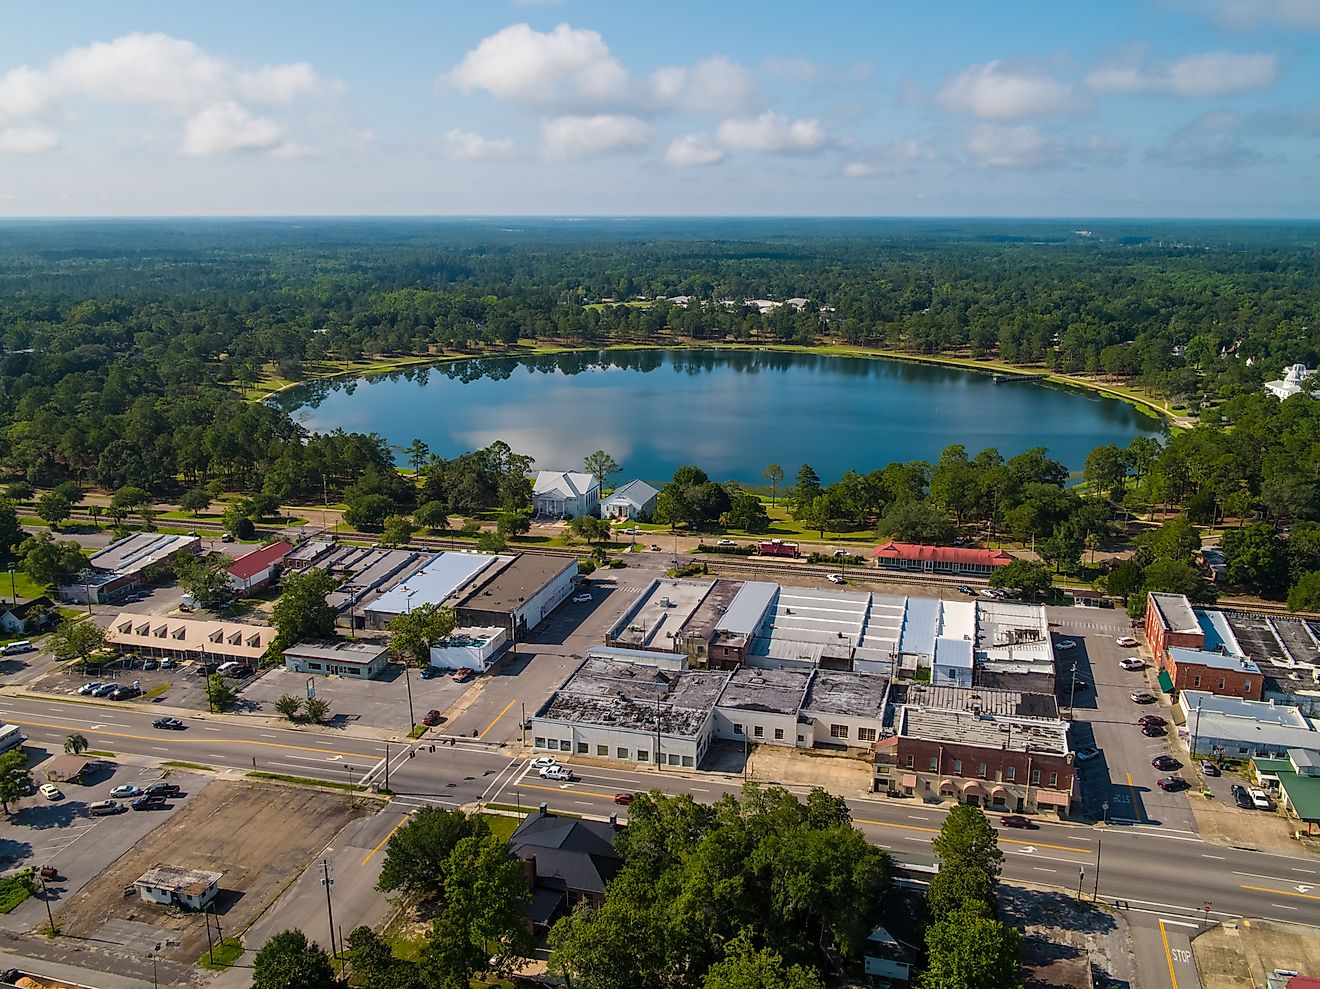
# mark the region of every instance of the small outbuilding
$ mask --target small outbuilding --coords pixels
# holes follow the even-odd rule
[[[168,906],[175,905],[197,911],[204,910],[215,898],[219,891],[218,884],[222,877],[221,873],[169,865],[164,865],[151,869],[136,880],[133,885],[138,889],[141,899],[147,902]]]
[[[41,766],[42,772],[48,781],[53,783],[62,782],[79,782],[82,775],[96,760],[72,754],[61,754],[53,757]]]

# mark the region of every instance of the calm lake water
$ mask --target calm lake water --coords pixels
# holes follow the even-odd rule
[[[663,482],[682,464],[697,464],[715,478],[760,485],[766,464],[781,463],[790,483],[801,463],[810,463],[827,484],[852,467],[864,472],[894,461],[933,460],[951,443],[963,443],[970,456],[993,445],[1007,457],[1042,444],[1057,459],[1078,470],[1092,447],[1111,442],[1126,445],[1134,435],[1163,436],[1163,425],[1117,400],[1023,381],[996,385],[987,374],[891,361],[766,352],[609,350],[542,357],[482,359],[353,380],[318,381],[287,392],[274,399],[308,429],[377,432],[399,447],[418,437],[445,458],[501,439],[545,469],[581,469],[582,457],[600,448],[610,452],[623,468],[616,482],[636,477]]]

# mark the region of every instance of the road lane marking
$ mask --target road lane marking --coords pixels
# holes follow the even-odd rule
[[[508,703],[505,707],[490,723],[481,733],[478,737],[483,738],[508,711],[514,704],[518,702],[517,697]]]
[[[1178,984],[1174,968],[1173,958],[1168,939],[1168,934],[1166,929],[1164,920],[1162,918],[1159,922],[1160,931],[1172,986],[1172,989],[1178,989]]]
[[[1275,908],[1295,911],[1299,909],[1299,908],[1295,906],[1291,906],[1284,904],[1279,904],[1275,903],[1270,905]]]
[[[1200,930],[1204,925],[1165,918],[1160,918],[1164,923],[1171,926],[1178,926]]]
[[[217,732],[222,730],[219,728],[207,726],[199,726],[204,730],[208,731]]]
[[[1243,884],[1240,888],[1250,890],[1311,900],[1320,901],[1320,895],[1297,891],[1272,889],[1256,886]]]
[[[1201,857],[1204,858],[1222,861],[1226,861],[1226,857],[1222,856],[1218,856],[1206,854],[1202,853]]]
[[[1047,848],[1077,854],[1092,855],[1091,850],[1040,842],[1032,842],[1023,840],[1007,838],[1000,835],[999,842],[1038,848]],[[933,834],[939,834],[941,829],[928,827],[855,818],[853,823],[925,832]]]
[[[1130,772],[1126,772],[1126,781],[1129,792],[1128,796],[1131,806],[1135,812],[1137,804],[1137,795],[1133,780]],[[1176,983],[1174,988],[1176,989]]]
[[[324,750],[317,749],[307,746],[233,738],[208,740],[212,742],[219,741],[223,743],[250,746],[258,746],[299,751],[305,751],[324,754]],[[54,729],[58,731],[76,730],[67,725],[53,724],[22,720],[22,716],[14,716],[13,722],[22,726]],[[95,734],[150,742],[158,740],[159,736],[145,736],[124,732],[107,731],[99,729],[95,730]],[[358,759],[380,759],[377,753],[345,752],[340,755]],[[180,745],[201,744],[202,740],[177,736],[176,740]]]
[[[1056,869],[1040,867],[1033,867],[1033,871],[1053,873],[1057,873],[1059,871]]]
[[[364,857],[361,861],[359,865],[366,865],[370,860],[388,841],[401,826],[410,819],[411,812],[407,812],[401,819]]]
[[[1291,880],[1269,875],[1241,872],[1236,871],[1231,874],[1242,877],[1262,879],[1280,883],[1289,883]]]
[[[529,789],[547,791],[564,795],[569,794],[591,796],[612,800],[616,794],[585,790],[566,790],[561,787],[551,787],[528,783],[518,782],[515,786]]]

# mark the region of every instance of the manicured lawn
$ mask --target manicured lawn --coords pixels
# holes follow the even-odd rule
[[[508,841],[520,823],[519,818],[490,814],[480,814],[479,817],[484,820],[493,835],[503,840]]]
[[[25,874],[0,878],[0,914],[8,914],[32,895],[32,880]]]

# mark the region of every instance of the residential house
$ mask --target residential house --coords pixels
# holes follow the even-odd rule
[[[544,928],[558,915],[570,912],[581,901],[597,908],[603,904],[606,885],[619,871],[623,860],[614,847],[617,825],[612,817],[609,823],[552,814],[543,803],[539,811],[525,817],[509,840],[510,853],[523,862],[532,896],[528,909],[533,926]]]
[[[533,485],[533,501],[535,515],[539,517],[574,517],[597,512],[600,502],[600,483],[594,474],[544,470],[537,473]]]
[[[54,602],[45,595],[24,600],[12,605],[8,604],[0,605],[0,629],[7,633],[21,635],[44,631],[53,624],[57,616]]]
[[[1265,386],[1266,390],[1281,400],[1284,400],[1298,394],[1314,394],[1316,390],[1313,380],[1317,374],[1317,369],[1309,369],[1303,364],[1298,363],[1291,365],[1285,369],[1284,377],[1280,380],[1267,382]]]
[[[600,503],[601,518],[637,520],[647,521],[653,516],[659,491],[642,480],[634,480],[617,489]]]

